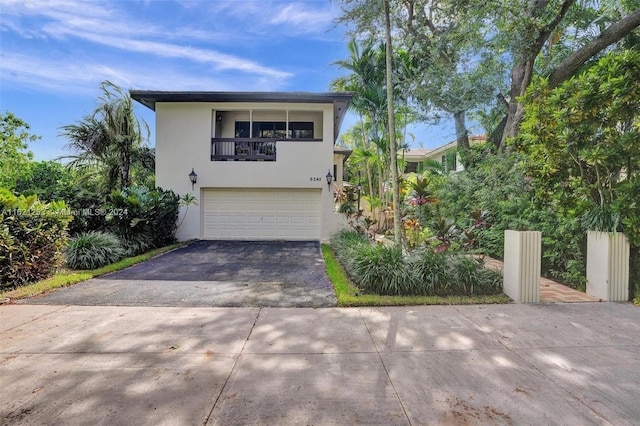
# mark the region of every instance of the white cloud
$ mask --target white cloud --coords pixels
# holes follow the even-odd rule
[[[139,53],[165,58],[181,59],[196,63],[212,64],[213,70],[220,71],[234,70],[242,73],[282,80],[290,77],[291,73],[261,65],[254,61],[211,49],[192,47],[188,45],[199,40],[218,41],[222,39],[218,34],[196,29],[189,28],[173,31],[138,21],[127,20],[126,15],[97,4],[64,0],[45,2],[21,2],[10,0],[3,4],[3,11],[12,16],[33,15],[50,19],[42,27],[40,37],[47,36],[60,40],[72,38],[82,39],[98,45],[102,45],[123,51]],[[31,34],[39,35],[33,30],[24,29],[19,23],[8,20],[7,24],[3,24],[3,29],[13,31],[24,36]],[[158,40],[170,39],[178,41],[171,43]]]
[[[67,32],[75,37],[90,41],[94,43],[132,52],[143,53],[160,57],[185,59],[198,63],[209,63],[217,70],[236,70],[251,74],[263,75],[273,78],[283,79],[289,77],[290,73],[259,65],[258,63],[235,56],[222,53],[214,50],[195,48],[182,45],[113,36],[102,34],[75,30]],[[64,28],[58,28],[52,32],[59,35],[67,33]]]
[[[300,33],[324,32],[331,27],[334,17],[334,13],[328,8],[311,8],[309,3],[291,3],[279,9],[275,15],[269,22],[273,25],[279,25],[286,24],[288,31],[292,29]]]
[[[109,80],[123,87],[150,90],[175,90],[246,91],[279,90],[280,84],[276,80],[262,77],[251,79],[245,77],[222,74],[217,75],[182,71],[168,67],[157,73],[152,64],[144,67],[134,65],[128,66],[117,66],[86,62],[71,63],[64,60],[42,58],[18,54],[4,55],[0,56],[2,63],[0,77],[3,83],[33,89],[38,88],[61,93],[72,93],[76,95],[95,95],[99,83],[104,80]]]

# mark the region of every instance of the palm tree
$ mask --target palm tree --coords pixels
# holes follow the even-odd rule
[[[124,189],[132,185],[132,177],[138,172],[142,181],[145,175],[153,172],[155,159],[153,150],[146,145],[149,135],[149,128],[144,120],[140,120],[135,116],[132,99],[128,93],[110,81],[105,81],[100,84],[101,93],[98,106],[92,115],[83,117],[79,122],[62,127],[62,134],[71,141],[66,147],[76,153],[67,157],[71,159],[70,165],[83,171],[88,175],[101,175],[105,181],[105,189],[109,192],[115,189]]]

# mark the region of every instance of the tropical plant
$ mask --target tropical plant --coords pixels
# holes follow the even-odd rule
[[[138,183],[145,182],[147,174],[154,173],[154,151],[147,146],[149,131],[147,124],[136,117],[132,99],[128,93],[108,80],[99,84],[102,94],[99,98],[99,104],[93,114],[85,117],[75,124],[62,126],[62,135],[69,139],[68,149],[76,153],[68,157],[70,166],[77,168],[87,176],[101,176],[105,195],[116,189],[122,190],[132,185],[132,179],[135,175]]]
[[[197,197],[191,194],[187,194],[189,193],[183,195],[180,199],[180,204],[179,202],[180,207],[185,207],[184,214],[181,220],[176,227],[177,230],[180,226],[181,226],[185,219],[187,215],[188,211],[190,205],[198,206],[198,202]]]
[[[433,296],[485,294],[499,294],[502,290],[502,277],[500,273],[485,268],[483,261],[461,255],[453,255],[441,252],[437,253],[429,249],[415,250],[408,254],[404,253],[400,248],[371,243],[364,235],[353,232],[344,231],[333,236],[330,243],[338,260],[343,266],[350,279],[361,289],[366,292],[384,295],[424,295]]]
[[[64,251],[64,256],[67,264],[70,268],[80,270],[91,270],[114,263],[121,259],[125,252],[117,236],[111,233],[98,231],[90,231],[78,235],[70,239],[69,244]]]
[[[415,294],[417,283],[411,270],[407,265],[401,247],[397,246],[389,247],[378,244],[362,246],[355,252],[355,258],[353,264],[353,276],[356,277],[360,287],[367,292],[383,295],[398,295]]]
[[[152,248],[157,248],[174,242],[178,216],[180,200],[179,196],[172,191],[166,191],[159,188],[151,190],[145,187],[131,187],[122,191],[111,193],[109,202],[104,206],[106,227],[120,238],[126,251],[127,255],[139,254]]]

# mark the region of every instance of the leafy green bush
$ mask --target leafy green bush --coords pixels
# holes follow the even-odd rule
[[[451,282],[449,278],[449,271],[447,259],[451,255],[440,252],[436,253],[431,250],[424,250],[412,257],[411,267],[416,275],[418,280],[424,288],[424,294],[430,295],[443,294],[442,290],[447,288]]]
[[[71,239],[64,252],[65,259],[69,268],[80,270],[91,270],[114,263],[121,259],[125,252],[117,236],[111,233],[96,231],[90,231],[81,234]]]
[[[132,187],[119,192],[112,193],[109,202],[102,208],[106,214],[105,218],[107,227],[120,238],[128,255],[135,255],[156,247],[161,247],[174,242],[178,216],[180,200],[179,196],[172,191],[165,191],[159,188],[151,190],[145,187]]]
[[[344,231],[333,236],[330,243],[338,260],[343,266],[348,276],[360,288],[366,292],[384,295],[418,295],[429,296],[499,294],[502,290],[502,277],[500,273],[484,268],[483,262],[467,256],[447,253],[435,253],[432,249],[414,250],[411,255],[407,255],[399,248],[371,243],[364,235],[351,231]]]
[[[383,295],[402,295],[419,294],[417,286],[416,277],[407,263],[400,247],[389,247],[382,245],[368,245],[357,248],[355,255],[353,273],[364,290],[373,293]]]
[[[487,221],[493,226],[481,229],[478,233],[481,251],[492,257],[503,258],[504,242],[504,231],[507,229],[540,231],[542,235],[542,274],[575,287],[584,286],[586,269],[584,260],[586,246],[585,235],[580,218],[584,208],[579,206],[569,209],[565,208],[558,202],[552,199],[544,199],[537,195],[525,177],[522,165],[523,157],[517,154],[499,156],[486,153],[485,158],[476,162],[474,167],[452,176],[440,182],[437,192],[439,202],[438,207],[443,216],[460,218],[456,226],[464,229],[468,224],[462,221],[468,217],[470,209],[476,208],[488,212]]]
[[[362,246],[368,246],[370,242],[369,238],[363,233],[353,230],[344,230],[333,235],[330,240],[330,244],[334,251],[337,259],[344,267],[348,274],[352,273],[354,266],[356,250]]]
[[[484,267],[484,262],[478,259],[472,257],[457,255],[459,256],[451,256],[448,263],[449,271],[450,292],[445,291],[448,289],[441,289],[440,295],[449,294],[461,295],[482,294],[497,294],[502,292],[503,282],[503,278],[501,273],[495,270]]]
[[[0,287],[15,287],[46,278],[62,262],[62,250],[67,240],[67,226],[71,218],[64,202],[59,201],[47,203],[39,201],[35,195],[17,197],[7,190],[0,188]]]

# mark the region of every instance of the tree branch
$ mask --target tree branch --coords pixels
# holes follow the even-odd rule
[[[611,25],[606,30],[602,31],[600,35],[572,54],[559,64],[557,68],[550,74],[548,82],[550,88],[556,87],[564,81],[570,78],[577,70],[581,66],[592,57],[607,47],[617,42],[636,29],[640,26],[640,10],[639,8],[619,21]]]

